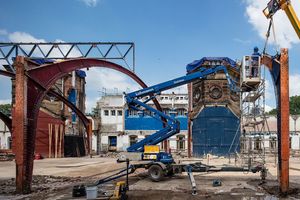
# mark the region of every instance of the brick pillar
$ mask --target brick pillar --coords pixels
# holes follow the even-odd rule
[[[287,194],[289,187],[289,150],[290,152],[289,145],[289,89],[289,66],[288,49],[281,49],[280,66],[280,80],[279,89],[277,85],[279,91],[278,100],[278,111],[279,109],[278,116],[278,146],[279,168],[278,166],[279,171],[278,176],[280,184],[280,190],[282,194]]]
[[[15,85],[15,102],[13,106],[14,111],[12,121],[13,127],[14,143],[16,158],[15,160],[16,164],[16,192],[24,194],[31,192],[31,181],[27,175],[26,171],[28,171],[26,163],[27,143],[27,124],[28,126],[27,117],[27,78],[25,75],[25,62],[24,57],[18,56],[14,62],[14,66],[16,70]]]

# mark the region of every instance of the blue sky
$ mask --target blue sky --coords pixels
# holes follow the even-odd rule
[[[191,0],[187,1],[181,0],[153,0],[149,1],[133,0],[44,0],[28,0],[24,1],[10,0],[2,0],[0,10],[0,41],[27,41],[29,36],[35,39],[41,39],[49,41],[61,40],[71,42],[104,41],[127,42],[134,42],[136,46],[136,73],[148,84],[153,84],[168,80],[185,74],[185,67],[188,63],[205,56],[227,56],[233,59],[241,59],[242,55],[250,54],[255,45],[262,49],[264,42],[262,35],[267,29],[263,30],[267,23],[266,19],[261,17],[257,19],[256,13],[267,0],[235,0],[227,1],[213,0],[207,1]],[[119,74],[108,70],[92,70],[87,77],[87,89],[88,107],[90,108],[99,96],[99,91],[103,87],[118,87],[119,83],[121,91],[125,85],[131,89],[136,89],[136,84]],[[286,46],[290,47],[290,73],[295,81],[300,80],[300,67],[296,66],[300,61],[300,44],[293,34],[286,34],[282,24],[287,24],[284,15],[279,14],[275,22],[279,32],[278,40],[282,47]],[[6,78],[0,77],[0,103],[7,101],[10,97],[10,87]],[[274,100],[271,95],[266,103],[274,108]],[[292,94],[299,94],[297,87],[292,89]],[[296,3],[297,12],[300,3]],[[273,49],[275,45],[271,45],[269,49]],[[292,33],[292,28],[287,30]],[[107,79],[107,75],[112,77]]]

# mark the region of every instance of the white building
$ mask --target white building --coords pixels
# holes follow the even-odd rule
[[[105,95],[97,103],[96,112],[100,117],[101,124],[100,129],[100,136],[98,139],[98,148],[101,151],[125,151],[131,145],[154,133],[161,128],[156,127],[162,123],[149,116],[143,115],[135,111],[130,111],[127,116],[125,116],[126,108],[124,99],[122,95]],[[173,94],[164,94],[157,97],[158,100],[164,112],[169,114],[173,114],[180,118],[181,122],[183,120],[185,125],[187,122],[187,115],[188,103],[187,94],[181,94],[177,95]],[[185,127],[178,135],[169,138],[168,143],[169,148],[173,151],[179,150],[186,151],[187,147],[187,131]],[[147,104],[154,106],[152,100]],[[127,128],[125,128],[125,121],[128,121]],[[134,130],[130,128],[134,126]]]
[[[123,143],[126,143],[126,138],[127,137],[123,138],[124,132],[124,100],[123,95],[106,95],[101,98],[97,103],[96,110],[101,122],[100,128],[99,133],[100,131],[100,138],[98,138],[98,146],[97,148],[101,151],[114,151],[118,150],[118,151],[123,149]],[[117,141],[123,141],[122,142]]]
[[[11,149],[11,134],[8,128],[1,119],[0,122],[0,149]]]
[[[277,137],[277,116],[266,116],[266,122],[265,126],[259,125],[256,129],[260,131],[256,131],[249,129],[246,132],[246,137],[242,133],[241,142],[241,152],[246,154],[249,150],[255,153],[258,153],[264,150],[267,153],[276,153],[278,148]],[[300,151],[300,117],[296,116],[290,116],[289,122],[290,136],[290,141],[289,146],[292,153]],[[257,121],[261,121],[263,119],[258,118]]]

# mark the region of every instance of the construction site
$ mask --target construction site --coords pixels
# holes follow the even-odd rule
[[[199,29],[203,34],[188,38],[198,31],[195,20],[198,2],[174,3],[162,3],[160,9],[155,0],[146,3],[118,2],[103,0],[69,0],[58,7],[59,1],[23,2],[19,5],[13,1],[3,1],[0,10],[4,17],[10,12],[11,18],[1,17],[0,34],[0,200],[53,199],[109,199],[114,200],[137,199],[228,199],[253,200],[300,199],[300,99],[298,74],[300,31],[300,3],[295,0],[276,0],[233,2],[229,5],[215,1],[199,3],[208,9],[203,13],[210,14],[210,8],[216,13],[221,13],[223,9],[247,6],[245,12],[229,13],[224,19],[220,16],[204,17]],[[105,17],[101,24],[101,35],[108,40],[88,38],[98,29],[92,24],[91,28],[87,28],[97,15]],[[27,33],[13,30],[23,28],[45,29],[48,40],[38,39]],[[118,24],[123,29],[115,29],[118,20],[124,20],[117,13],[128,9],[130,13],[123,18],[130,21],[126,24]],[[237,37],[227,43],[221,41],[248,31],[250,40],[242,40]],[[52,24],[72,39],[61,40],[51,28]],[[186,8],[191,9],[189,14],[179,15],[182,19],[170,14]],[[126,41],[120,32],[125,32],[130,29],[130,41]],[[143,21],[156,24],[150,29],[144,27]],[[246,19],[247,27],[254,26],[247,30],[238,22]],[[20,16],[23,10],[30,11],[21,21]],[[43,5],[45,13],[34,13]],[[80,24],[75,26],[69,23],[69,19]],[[54,10],[58,16],[47,15]],[[155,38],[150,39],[143,35],[149,34]],[[149,48],[151,43],[155,43],[155,49]],[[70,9],[70,13],[62,12],[66,8]],[[216,33],[223,28],[225,33]],[[76,37],[77,32],[85,36]],[[194,41],[198,36],[201,42]],[[136,31],[142,33],[135,36]]]

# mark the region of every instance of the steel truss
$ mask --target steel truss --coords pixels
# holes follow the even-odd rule
[[[54,59],[62,59],[87,58],[93,58],[100,59],[108,61],[118,62],[117,64],[124,66],[131,71],[135,72],[135,47],[134,43],[130,42],[49,42],[45,43],[0,43],[0,65],[8,71],[15,72],[13,65],[13,61],[17,56],[21,56],[33,58]]]

